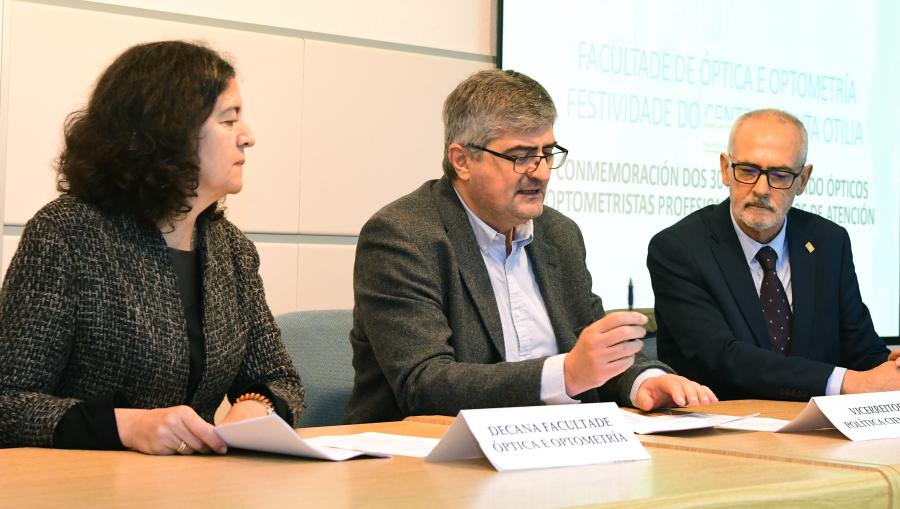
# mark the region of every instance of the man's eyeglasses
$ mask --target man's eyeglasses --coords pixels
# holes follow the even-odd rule
[[[479,145],[469,144],[469,147],[486,152],[494,156],[513,162],[513,172],[520,174],[529,175],[535,172],[538,168],[542,159],[546,160],[547,166],[551,169],[556,169],[562,166],[565,162],[568,152],[568,150],[556,144],[551,153],[540,155],[518,156],[512,156],[491,150]]]
[[[735,179],[739,182],[747,184],[756,184],[761,175],[765,175],[769,186],[774,189],[787,189],[791,188],[795,180],[802,172],[802,170],[794,172],[791,168],[772,168],[764,169],[754,164],[744,163],[734,163],[728,155],[729,165],[733,171]]]

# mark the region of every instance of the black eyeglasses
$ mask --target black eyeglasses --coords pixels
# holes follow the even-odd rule
[[[793,168],[772,168],[764,169],[754,164],[746,163],[734,163],[728,154],[729,165],[733,171],[735,179],[739,182],[747,184],[756,184],[761,175],[765,175],[769,186],[774,189],[787,189],[791,188],[796,178],[802,173],[802,169],[796,172],[790,171]]]
[[[538,168],[542,159],[546,160],[547,166],[551,169],[557,169],[563,165],[568,154],[568,150],[558,145],[553,147],[553,152],[541,155],[517,156],[512,156],[491,150],[479,145],[472,144],[468,144],[469,147],[486,152],[497,157],[513,162],[513,171],[518,174],[529,175],[535,172]]]

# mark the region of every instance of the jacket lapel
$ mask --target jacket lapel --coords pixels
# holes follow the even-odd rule
[[[564,305],[564,293],[560,287],[562,279],[559,270],[559,257],[557,248],[550,241],[549,233],[544,230],[544,225],[539,216],[534,222],[534,240],[526,248],[531,266],[541,292],[553,330],[557,340],[557,344],[560,352],[569,352],[574,346],[576,339],[573,333],[574,328],[568,321]]]
[[[810,237],[789,212],[786,236],[790,260],[793,318],[792,335],[790,349],[790,355],[808,356],[813,325],[814,308],[816,253]],[[813,248],[811,253],[807,244]]]
[[[433,194],[449,239],[458,260],[461,279],[471,295],[475,307],[490,338],[500,357],[506,360],[501,321],[496,301],[485,264],[467,216],[452,185],[445,175],[433,186]]]
[[[711,232],[711,252],[741,312],[756,341],[757,345],[766,349],[772,348],[762,311],[761,304],[749,269],[732,223],[730,213],[730,200],[727,199],[716,207],[708,218]]]
[[[234,313],[234,308],[222,303],[240,302],[235,283],[239,276],[236,272],[232,261],[228,258],[230,250],[225,246],[222,231],[201,218],[198,222],[197,231],[197,248],[200,254],[202,275],[202,327],[204,339],[205,359],[202,377],[194,397],[210,393],[207,387],[222,383],[222,366],[234,366],[240,363],[238,356],[243,354],[246,338],[246,324],[239,321]],[[204,403],[195,399],[196,404]]]

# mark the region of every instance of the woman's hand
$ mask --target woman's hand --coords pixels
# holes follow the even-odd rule
[[[191,454],[195,452],[204,453],[212,451],[222,454],[227,453],[227,445],[215,432],[212,425],[206,422],[190,406],[180,406],[147,410],[118,408],[114,410],[120,439],[125,447],[148,454]]]

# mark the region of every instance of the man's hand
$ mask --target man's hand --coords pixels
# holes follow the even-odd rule
[[[887,361],[869,370],[863,371],[857,371],[848,369],[844,377],[841,390],[841,394],[850,394],[872,392],[893,391],[900,390],[900,367],[897,358],[896,351],[891,353]]]
[[[647,317],[637,312],[614,312],[607,315],[585,328],[580,335],[576,344],[566,357],[563,366],[566,391],[570,398],[585,391],[602,385],[612,378],[620,374],[633,365],[635,354],[641,351],[643,343],[640,339],[647,333],[643,326],[648,321]]]
[[[900,349],[892,349],[889,355],[888,360],[890,361],[894,361],[897,366],[900,367]]]
[[[194,452],[206,453],[212,450],[222,454],[227,453],[227,445],[215,432],[212,425],[203,420],[190,406],[180,406],[147,410],[119,408],[115,409],[115,414],[120,440],[125,447],[149,454],[190,454]],[[183,440],[185,445],[181,446]]]
[[[672,374],[666,374],[645,380],[640,386],[634,402],[639,409],[646,411],[661,407],[705,405],[718,402],[718,400],[714,393],[707,387],[681,376]]]

